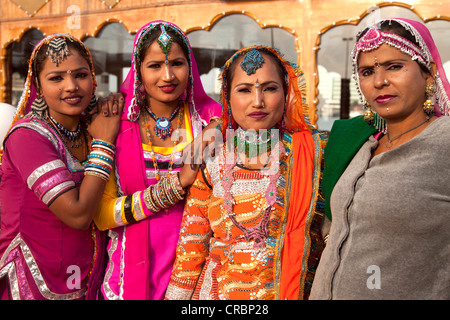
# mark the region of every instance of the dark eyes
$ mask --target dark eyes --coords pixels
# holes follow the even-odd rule
[[[402,64],[395,63],[393,64],[387,65],[385,68],[386,71],[396,71],[401,69],[405,66]],[[370,76],[374,74],[374,67],[369,67],[371,68],[362,69],[364,70],[360,71],[360,76],[365,77],[366,77]]]
[[[162,67],[165,63],[153,63],[155,64],[151,64],[147,65],[147,68],[154,69],[158,69]],[[171,64],[171,65],[176,67],[177,66],[182,66],[186,63],[185,62],[180,60],[181,61],[173,61]]]
[[[80,72],[75,75],[75,78],[82,79],[83,79],[90,75],[88,73]],[[63,76],[57,75],[59,76],[54,76],[49,78],[49,80],[54,82],[61,81],[64,79]]]
[[[403,68],[403,65],[401,64],[393,64],[389,66],[388,69],[389,70],[398,70]]]
[[[278,90],[278,87],[274,86],[270,86],[263,88],[263,91],[268,92],[274,92]],[[251,91],[252,90],[248,87],[241,87],[243,88],[238,88],[238,90],[236,91],[243,93],[250,93]]]

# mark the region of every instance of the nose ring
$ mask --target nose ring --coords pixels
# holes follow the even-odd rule
[[[389,83],[390,82],[386,79],[385,78],[384,82],[387,86]]]

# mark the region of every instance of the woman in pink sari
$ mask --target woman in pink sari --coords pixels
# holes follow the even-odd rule
[[[87,132],[87,124],[83,113],[89,106],[96,107],[96,100],[94,94],[96,85],[93,64],[89,51],[80,40],[65,34],[55,34],[42,39],[32,52],[25,88],[12,127],[4,140],[4,151],[0,171],[1,232],[0,237],[0,299],[49,299],[54,300],[95,299],[102,279],[104,264],[104,249],[105,237],[91,222],[101,198],[112,167],[115,146],[107,141],[114,141],[119,127],[120,119],[120,107],[116,104],[116,115],[106,116],[102,113],[95,116]]]
[[[116,144],[115,183],[111,179],[107,186],[99,212],[94,219],[98,227],[103,230],[110,229],[108,250],[109,260],[102,289],[105,299],[163,299],[171,274],[184,206],[184,189],[194,181],[197,171],[186,165],[181,164],[181,150],[202,133],[202,129],[213,119],[221,115],[221,106],[206,95],[201,84],[195,60],[186,35],[174,24],[163,21],[154,21],[142,27],[135,38],[131,69],[120,90],[125,96],[125,108]]]

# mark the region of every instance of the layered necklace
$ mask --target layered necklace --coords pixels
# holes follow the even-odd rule
[[[167,137],[172,135],[173,129],[171,125],[171,122],[178,112],[177,126],[177,130],[175,130],[176,136],[172,138],[173,146],[171,154],[171,158],[169,163],[168,174],[172,172],[174,161],[174,152],[180,136],[180,130],[184,114],[184,109],[183,102],[180,100],[177,107],[169,118],[165,117],[156,117],[153,112],[152,113],[146,105],[145,110],[147,112],[143,112],[144,126],[146,133],[148,141],[148,145],[150,146],[150,154],[152,158],[153,166],[155,170],[155,177],[158,182],[160,179],[160,174],[155,154],[153,150],[153,144],[151,139],[149,118],[147,118],[147,114],[151,116],[156,122],[155,130],[155,134],[162,139],[165,140]],[[164,119],[168,121],[168,123],[165,127],[169,127],[170,133],[164,136],[164,138],[159,135],[157,130],[158,124],[158,120],[155,119]],[[180,113],[180,109],[182,110]]]
[[[55,125],[54,126],[63,138],[65,141],[69,143],[71,148],[79,148],[82,144],[83,142],[82,135],[83,132],[81,124],[79,121],[76,131],[71,131],[67,129],[49,114],[48,116],[51,124]]]
[[[227,215],[233,223],[243,234],[247,241],[254,240],[254,249],[263,250],[268,236],[267,225],[276,200],[277,190],[277,182],[280,175],[280,158],[284,152],[284,148],[280,140],[274,144],[274,149],[270,151],[271,164],[268,170],[260,171],[261,176],[269,177],[269,182],[264,194],[266,202],[266,206],[263,210],[263,214],[259,223],[253,227],[246,227],[237,221],[233,208],[235,201],[231,193],[231,187],[234,181],[235,175],[233,174],[233,170],[236,165],[236,157],[228,155],[229,151],[225,151],[224,175],[222,181],[222,185],[225,191],[223,207],[226,211]]]

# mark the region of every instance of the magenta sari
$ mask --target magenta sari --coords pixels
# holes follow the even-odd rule
[[[108,246],[109,261],[102,289],[105,299],[147,299],[154,300],[163,299],[170,277],[175,256],[184,206],[183,202],[168,209],[168,212],[148,213],[145,208],[147,218],[137,223],[111,229],[110,234],[111,239]],[[144,156],[138,121],[141,106],[137,103],[136,94],[139,88],[136,82],[136,63],[135,59],[137,47],[142,36],[151,29],[161,24],[168,26],[180,35],[190,51],[190,70],[191,76],[185,93],[179,98],[188,104],[192,131],[194,137],[201,132],[202,126],[206,125],[213,116],[220,116],[222,111],[221,106],[206,95],[203,89],[198,72],[196,63],[186,35],[174,24],[163,21],[154,21],[142,27],[136,35],[134,45],[132,67],[126,79],[121,87],[121,91],[125,96],[125,108],[123,118],[116,143],[116,173],[119,195],[129,195],[145,189],[149,186],[156,183],[155,177],[148,177],[146,172]]]
[[[49,206],[57,197],[71,189],[80,187],[84,174],[84,167],[70,152],[56,131],[46,122],[31,112],[31,107],[37,96],[35,75],[32,71],[36,56],[42,45],[57,37],[75,41],[84,46],[81,41],[67,34],[52,34],[40,41],[35,47],[31,56],[25,87],[18,105],[13,125],[4,140],[4,151],[0,168],[0,204],[1,208],[0,255],[0,299],[48,299],[53,300],[96,299],[103,276],[104,266],[105,234],[96,229],[93,222],[89,230],[76,230],[66,225],[50,211]],[[95,90],[96,84],[93,63],[88,49],[86,49]]]
[[[104,256],[104,234],[94,228],[86,230],[76,230],[66,225],[53,214],[48,207],[58,196],[72,188],[79,187],[84,176],[84,168],[70,153],[54,130],[42,120],[27,118],[16,123],[5,140],[5,149],[0,170],[1,181],[0,186],[1,220],[0,247],[0,298],[33,300],[48,299],[62,300],[83,299],[95,299],[101,282]]]

